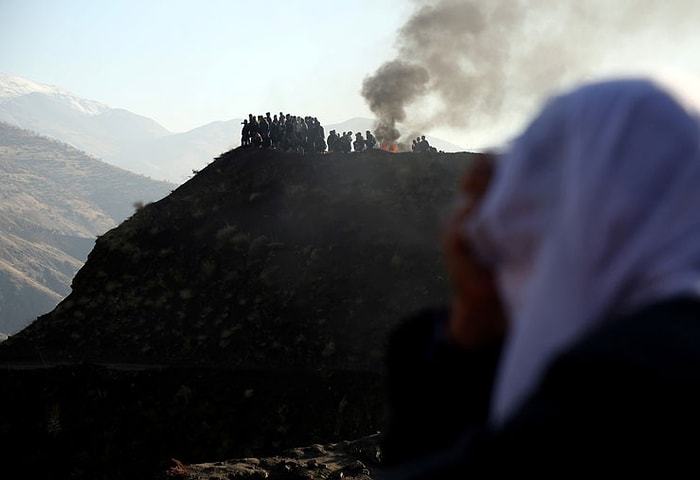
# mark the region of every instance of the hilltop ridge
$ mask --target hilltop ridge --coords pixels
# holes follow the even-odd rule
[[[450,203],[459,174],[470,160],[470,154],[393,154],[379,150],[349,154],[307,154],[240,148],[227,152],[165,198],[143,207],[120,225],[98,237],[94,249],[73,280],[72,293],[50,312],[1,345],[0,360],[16,355],[32,360],[40,347],[42,359],[144,363],[222,363],[229,366],[264,365],[271,367],[317,364],[319,358],[334,364],[376,368],[384,330],[401,316],[421,306],[444,301],[447,290],[436,238],[443,209]],[[284,341],[275,338],[289,331]]]

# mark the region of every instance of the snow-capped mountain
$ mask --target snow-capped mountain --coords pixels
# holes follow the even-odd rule
[[[108,106],[98,102],[82,98],[60,87],[38,83],[27,79],[0,73],[0,102],[34,93],[38,93],[49,96],[68,106],[72,109],[87,115],[98,115],[108,110]]]
[[[194,170],[200,170],[220,154],[238,145],[240,136],[240,119],[229,122],[215,122],[184,133],[172,133],[150,118],[136,114],[124,109],[114,108],[93,100],[87,100],[63,88],[44,84],[14,76],[0,73],[0,121],[59,140],[115,166],[155,179],[180,184],[192,176]],[[229,129],[228,124],[236,125]]]

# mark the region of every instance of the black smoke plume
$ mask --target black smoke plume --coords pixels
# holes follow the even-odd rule
[[[376,135],[379,141],[394,142],[410,135],[439,127],[464,129],[494,125],[519,116],[523,117],[553,90],[594,75],[610,64],[653,59],[666,61],[696,37],[694,20],[700,13],[700,2],[681,0],[670,3],[659,0],[619,0],[612,2],[599,0],[416,0],[416,10],[399,30],[395,42],[397,56],[380,67],[363,81],[361,92],[371,110],[376,116]]]
[[[362,93],[367,100],[371,109],[377,116],[374,133],[380,143],[393,143],[399,139],[400,133],[395,123],[404,121],[406,117],[405,106],[426,93],[430,77],[427,69],[420,65],[404,62],[400,60],[393,60],[381,66],[373,76],[366,79],[363,84]]]
[[[376,116],[376,135],[379,141],[395,142],[401,137],[397,124],[407,120],[407,107],[429,94],[437,101],[433,113],[423,112],[422,118],[414,117],[408,123],[415,129],[437,124],[450,124],[465,125],[463,119],[469,116],[468,111],[477,108],[497,107],[501,97],[497,92],[503,83],[504,46],[497,29],[492,28],[493,17],[498,15],[501,28],[513,23],[518,13],[518,5],[515,1],[510,8],[493,8],[481,6],[492,2],[445,0],[421,5],[399,32],[397,41],[399,57],[380,66],[376,72],[364,80],[361,92],[371,110]],[[492,84],[495,88],[484,90],[479,88],[479,84]]]

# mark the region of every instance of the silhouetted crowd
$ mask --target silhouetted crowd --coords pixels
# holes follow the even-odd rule
[[[286,151],[311,152],[324,152],[326,148],[325,135],[323,127],[316,117],[285,114],[281,112],[271,117],[270,111],[263,115],[255,116],[251,114],[242,122],[241,141],[241,146],[252,146],[262,148],[273,148]]]
[[[364,135],[360,132],[354,133],[354,140],[352,131],[347,131],[340,134],[332,129],[326,139],[324,129],[317,118],[310,116],[297,116],[281,112],[272,116],[268,111],[264,115],[257,115],[249,114],[247,119],[243,120],[241,134],[241,146],[251,146],[259,148],[271,148],[289,151],[322,153],[327,151],[347,153],[364,151],[378,148],[377,140],[370,130],[366,130]],[[430,146],[424,135],[413,140],[412,152],[438,152],[434,147]]]
[[[364,138],[361,132],[355,133],[355,138],[352,137],[353,133],[352,131],[343,132],[342,135],[337,133],[335,130],[331,130],[327,139],[328,151],[331,152],[341,152],[348,153],[352,151],[359,152],[376,148],[377,142],[373,134],[368,129],[365,133],[365,137]]]
[[[425,135],[423,135],[412,140],[412,151],[417,153],[422,152],[437,152],[437,149],[429,144],[428,140],[426,139]]]

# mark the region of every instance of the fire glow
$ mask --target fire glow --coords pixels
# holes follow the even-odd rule
[[[389,152],[396,153],[398,152],[398,143],[394,142],[391,142],[385,141],[381,143],[380,147],[381,149]]]

